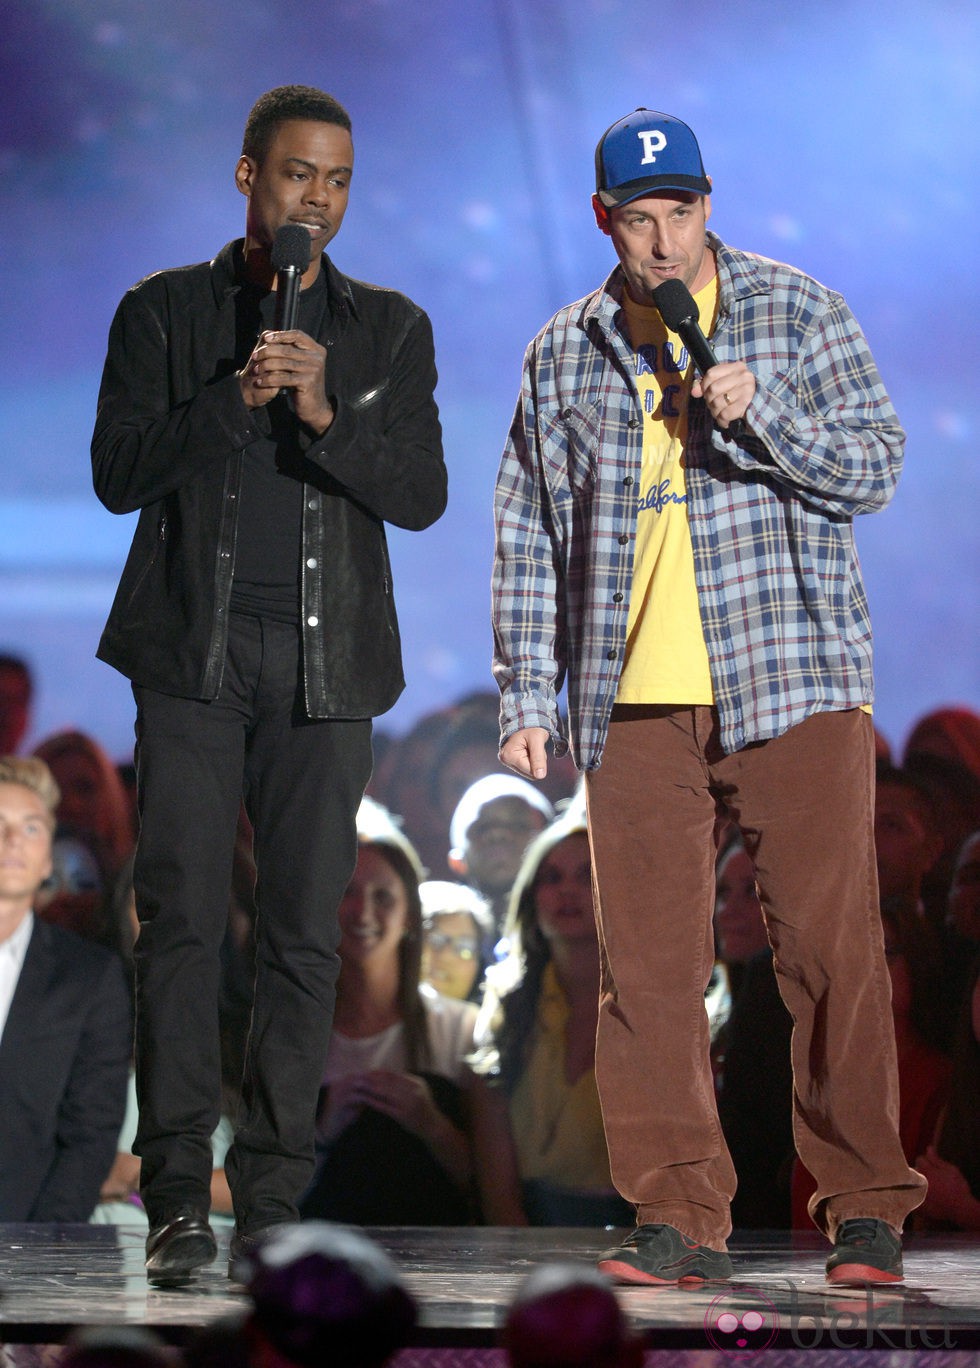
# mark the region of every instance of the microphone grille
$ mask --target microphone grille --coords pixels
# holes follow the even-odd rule
[[[652,291],[652,298],[665,324],[670,331],[677,332],[680,325],[689,320],[698,321],[699,310],[687,286],[679,279],[670,279],[665,281]]]
[[[299,224],[284,224],[276,231],[270,255],[271,263],[276,272],[293,269],[301,273],[309,266],[311,254],[311,238],[308,230]]]

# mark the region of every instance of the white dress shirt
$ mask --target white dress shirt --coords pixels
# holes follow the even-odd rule
[[[17,986],[34,926],[34,914],[30,911],[11,936],[0,944],[0,1041],[2,1038],[10,1008]]]

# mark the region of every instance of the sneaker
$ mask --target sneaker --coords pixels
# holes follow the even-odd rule
[[[668,1224],[646,1224],[637,1227],[621,1246],[605,1251],[598,1259],[598,1269],[620,1282],[634,1284],[656,1284],[729,1279],[732,1275],[732,1264],[728,1255],[692,1241]]]
[[[837,1230],[833,1250],[826,1263],[827,1281],[836,1284],[892,1283],[904,1280],[901,1241],[885,1221],[869,1218],[852,1218],[842,1222]]]

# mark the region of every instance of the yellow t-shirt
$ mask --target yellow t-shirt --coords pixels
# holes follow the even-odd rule
[[[681,338],[667,330],[655,306],[641,306],[624,294],[624,308],[634,355],[635,377],[644,412],[642,466],[625,661],[616,698],[621,703],[712,704],[714,697],[696,589],[683,458],[687,432],[687,407],[694,371]],[[714,325],[718,301],[717,275],[695,295],[703,330],[708,334]]]
[[[557,979],[552,962],[547,964],[543,975],[530,1057],[510,1099],[510,1116],[521,1180],[546,1179],[558,1186],[593,1192],[612,1192],[607,1150],[593,1068],[586,1071],[572,1084],[565,1079],[565,1032],[570,1008]]]

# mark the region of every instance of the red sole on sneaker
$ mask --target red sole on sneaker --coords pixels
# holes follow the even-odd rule
[[[868,1283],[895,1283],[904,1281],[904,1275],[891,1273],[871,1266],[855,1263],[839,1265],[827,1273],[826,1280],[832,1284],[853,1283],[862,1285]]]
[[[599,1262],[597,1266],[600,1272],[614,1278],[618,1281],[631,1284],[656,1285],[666,1285],[673,1280],[664,1279],[646,1274],[628,1264],[613,1260],[604,1260]]]
[[[599,1271],[624,1283],[640,1285],[675,1285],[679,1283],[701,1283],[706,1280],[699,1276],[688,1276],[678,1279],[661,1278],[645,1273],[629,1264],[615,1260],[602,1260],[597,1265]]]

